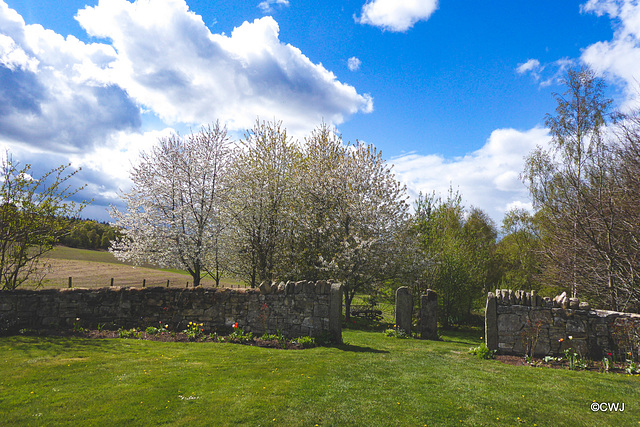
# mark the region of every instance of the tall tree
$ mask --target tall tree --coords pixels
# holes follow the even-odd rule
[[[230,178],[235,184],[230,195],[229,207],[233,225],[229,230],[229,237],[235,255],[234,264],[235,273],[247,279],[253,288],[262,281],[271,281],[285,275],[283,258],[287,256],[287,239],[293,230],[292,223],[293,202],[297,192],[295,181],[299,179],[297,166],[301,160],[298,146],[288,135],[281,122],[264,122],[257,121],[252,129],[248,130],[234,155]]]
[[[330,228],[325,231],[328,235],[326,251],[321,256],[322,268],[330,277],[342,281],[345,297],[345,314],[349,317],[351,303],[355,295],[393,276],[396,272],[394,265],[401,257],[400,239],[405,229],[408,218],[408,207],[405,187],[396,180],[391,168],[382,158],[381,153],[372,146],[358,142],[345,149],[341,158],[335,159],[339,166],[332,168],[331,177],[335,184],[333,197],[326,206],[331,207],[329,216],[324,224]]]
[[[590,170],[604,149],[603,131],[611,101],[604,96],[604,82],[588,68],[570,69],[563,82],[567,88],[563,94],[554,94],[557,104],[555,115],[547,114],[546,123],[552,137],[550,150],[539,147],[527,157],[524,178],[532,195],[535,207],[543,212],[546,217],[544,223],[549,227],[545,233],[549,238],[546,245],[547,268],[558,283],[568,283],[571,296],[576,296],[581,281],[580,268],[581,221],[585,216],[584,199],[580,196],[588,187]]]
[[[73,189],[69,181],[79,171],[69,171],[69,165],[61,166],[46,173],[38,179],[31,176],[31,166],[27,164],[23,168],[7,153],[2,162],[0,173],[0,281],[3,290],[13,290],[29,279],[38,281],[43,278],[41,256],[52,249],[59,239],[69,232],[68,223],[64,217],[77,216],[89,202],[75,203],[69,199],[85,187]]]
[[[229,158],[230,142],[226,129],[216,122],[185,138],[175,135],[160,139],[151,152],[142,154],[140,162],[131,172],[132,190],[122,196],[127,204],[127,212],[121,212],[112,206],[111,214],[122,231],[122,237],[115,242],[110,249],[118,259],[139,263],[148,263],[187,270],[192,277],[194,286],[198,286],[202,277],[208,273],[219,280],[219,259],[211,254],[219,254],[220,237],[226,225],[222,214],[226,203],[228,189],[225,176]]]

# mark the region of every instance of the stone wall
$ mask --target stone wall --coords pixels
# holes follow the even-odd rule
[[[639,337],[640,329],[640,315],[627,313],[591,309],[588,304],[567,298],[564,294],[554,299],[539,297],[533,290],[529,293],[522,291],[499,290],[488,294],[485,317],[485,342],[488,348],[503,354],[523,355],[532,353],[539,358],[546,355],[559,356],[565,349],[572,348],[583,356],[598,360],[609,353],[621,360],[628,358],[629,351],[637,360],[640,349]]]
[[[282,332],[287,337],[318,336],[328,333],[337,341],[341,342],[342,308],[342,285],[322,281],[316,282],[301,281],[269,285],[263,284],[260,290],[242,290],[198,288],[192,289],[162,288],[125,288],[30,290],[0,291],[0,332],[11,333],[23,328],[39,329],[52,328],[68,328],[77,322],[83,327],[97,327],[98,323],[110,328],[125,328],[155,326],[168,324],[171,330],[184,330],[189,321],[203,323],[206,332],[230,333],[235,322],[246,332],[257,334]]]

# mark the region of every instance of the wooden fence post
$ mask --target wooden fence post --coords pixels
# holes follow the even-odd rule
[[[111,278],[110,281],[110,286],[113,287],[114,285],[114,278]]]
[[[68,280],[68,288],[72,288],[72,277],[69,277]]]
[[[146,284],[146,279],[143,279],[142,287],[144,288]]]
[[[168,289],[170,281],[168,280],[167,279],[167,284],[166,286]]]

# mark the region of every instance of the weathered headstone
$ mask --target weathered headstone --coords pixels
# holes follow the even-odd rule
[[[329,293],[329,330],[334,341],[338,343],[342,343],[342,307],[343,291],[341,283],[332,283]]]
[[[438,304],[436,292],[430,289],[428,289],[425,294],[421,296],[420,329],[420,335],[421,339],[438,340],[437,327],[437,308]]]
[[[413,299],[408,287],[399,287],[396,292],[396,328],[405,332],[409,337],[411,333]]]
[[[485,345],[491,350],[498,350],[498,336],[497,313],[497,303],[495,295],[489,291],[487,298],[485,313]]]

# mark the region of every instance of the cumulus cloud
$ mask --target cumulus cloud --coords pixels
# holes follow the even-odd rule
[[[426,21],[435,11],[438,7],[438,0],[409,0],[405,1],[391,0],[371,0],[363,6],[360,17],[355,20],[362,24],[367,24],[394,32],[405,32],[419,21]]]
[[[189,10],[184,0],[165,0],[153,2],[112,0],[79,11],[76,18],[89,35],[110,40],[119,55],[111,65],[112,78],[139,102],[156,113],[166,122],[205,123],[219,118],[235,130],[249,127],[257,117],[280,117],[291,131],[306,130],[323,119],[337,125],[353,114],[372,111],[373,105],[371,96],[359,94],[354,87],[338,81],[335,75],[320,64],[314,64],[297,48],[279,40],[279,26],[273,18],[268,16],[251,22],[245,22],[233,30],[230,36],[211,33],[199,16]]]
[[[264,1],[263,1],[258,4],[258,8],[262,10],[263,13],[269,13],[273,12],[273,10],[272,5],[289,6],[289,1],[287,0],[266,0]]]
[[[361,60],[354,56],[348,59],[347,64],[350,71],[356,71],[360,68],[361,64]]]
[[[583,12],[595,13],[599,16],[608,15],[614,22],[615,33],[612,40],[598,42],[588,47],[583,51],[581,59],[595,70],[606,75],[615,80],[622,82],[626,89],[627,97],[627,103],[623,108],[634,104],[638,100],[640,76],[640,4],[635,0],[590,0],[582,8]]]
[[[476,151],[459,158],[447,159],[438,155],[423,155],[412,153],[391,159],[397,177],[406,185],[410,195],[415,199],[419,193],[428,194],[434,192],[445,197],[449,188],[459,190],[468,207],[475,206],[484,210],[499,224],[507,211],[514,207],[523,207],[531,210],[531,202],[526,188],[519,178],[524,166],[524,158],[538,145],[546,147],[550,138],[547,129],[537,127],[527,131],[520,131],[512,129],[500,129],[493,132],[483,147]]]
[[[95,43],[85,43],[72,36],[64,37],[39,25],[26,25],[21,16],[0,0],[0,147],[9,149],[24,162],[56,166],[70,160],[85,169],[82,174],[99,197],[110,198],[126,180],[130,160],[138,154],[137,146],[156,142],[157,134],[142,132],[142,111],[163,121],[155,127],[193,127],[219,119],[233,132],[250,127],[257,117],[281,119],[291,133],[303,133],[323,120],[337,125],[353,114],[373,111],[372,96],[358,93],[353,86],[340,82],[332,72],[312,62],[297,48],[281,41],[277,22],[271,16],[243,23],[229,35],[211,33],[200,16],[189,10],[185,0],[158,0],[154,1],[100,0],[97,5],[80,10],[75,18],[88,34],[100,40]],[[267,4],[287,6],[287,0],[275,0]]]
[[[29,145],[60,152],[72,152],[95,146],[99,143],[102,136],[121,130],[136,130],[140,125],[139,110],[135,103],[122,88],[104,79],[106,70],[116,54],[112,47],[96,44],[85,44],[72,36],[65,38],[38,25],[26,25],[21,16],[7,6],[4,1],[0,1],[0,102],[0,138],[13,143]]]

